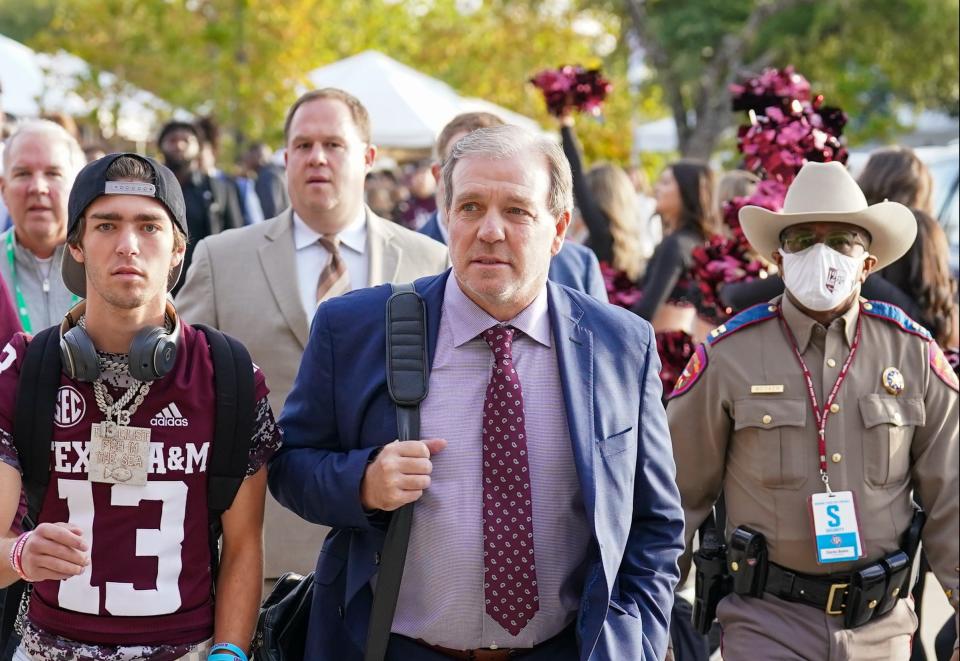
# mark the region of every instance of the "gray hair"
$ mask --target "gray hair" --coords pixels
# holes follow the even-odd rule
[[[548,138],[513,125],[503,125],[477,129],[456,142],[443,165],[442,172],[443,187],[448,192],[444,196],[446,216],[449,216],[453,195],[453,171],[459,161],[469,157],[480,157],[494,159],[510,159],[526,153],[534,153],[543,156],[549,171],[549,187],[546,206],[557,219],[565,212],[571,211],[573,206],[573,187],[570,166],[559,144]]]
[[[71,178],[86,164],[86,157],[81,147],[75,138],[59,124],[48,120],[40,119],[29,119],[19,123],[14,131],[7,139],[4,144],[3,157],[3,171],[8,172],[14,144],[19,138],[28,135],[42,135],[53,141],[61,141],[67,148],[70,160],[69,164],[72,169]]]

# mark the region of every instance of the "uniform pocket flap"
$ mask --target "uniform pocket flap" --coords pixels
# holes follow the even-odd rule
[[[870,428],[883,424],[898,426],[923,426],[925,422],[925,409],[922,399],[887,396],[874,393],[859,398],[859,404],[865,427]]]
[[[786,426],[801,426],[805,424],[808,405],[807,400],[799,399],[748,398],[734,401],[735,430],[751,427],[768,429]]]

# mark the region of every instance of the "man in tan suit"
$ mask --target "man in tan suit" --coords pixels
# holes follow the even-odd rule
[[[357,99],[339,89],[322,89],[306,93],[292,105],[285,122],[287,178],[292,208],[262,223],[208,237],[197,245],[189,275],[177,298],[178,311],[187,322],[209,324],[242,340],[271,382],[270,403],[278,416],[296,375],[308,335],[309,323],[318,302],[351,290],[391,282],[404,282],[443,271],[449,263],[445,246],[374,215],[363,203],[364,179],[375,158],[376,148],[371,144],[368,112]],[[327,528],[310,525],[268,498],[265,526],[265,577],[276,577],[286,571],[311,571]]]
[[[848,172],[839,163],[807,163],[790,187],[781,214],[748,205],[739,213],[742,229],[755,250],[779,264],[787,293],[769,302],[746,310],[710,333],[679,379],[667,409],[686,524],[686,548],[721,492],[725,498],[729,544],[726,562],[735,587],[717,606],[725,659],[908,659],[917,622],[909,594],[904,542],[913,517],[912,496],[918,496],[928,514],[921,538],[932,568],[955,610],[958,603],[958,381],[938,346],[921,326],[892,305],[858,297],[865,277],[901,257],[915,240],[917,224],[909,209],[891,201],[870,206]],[[752,552],[743,553],[744,541],[762,534],[769,565]]]

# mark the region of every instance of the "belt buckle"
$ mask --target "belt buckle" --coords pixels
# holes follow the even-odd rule
[[[846,605],[841,603],[839,610],[834,610],[833,606],[834,604],[834,600],[838,592],[843,596],[843,590],[847,588],[850,584],[836,583],[831,585],[826,603],[825,610],[826,614],[831,615],[840,615],[844,613],[843,609]]]

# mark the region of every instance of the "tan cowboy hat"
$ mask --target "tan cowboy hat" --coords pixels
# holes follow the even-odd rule
[[[876,270],[882,268],[902,257],[913,244],[917,233],[917,222],[910,209],[899,203],[886,201],[869,206],[862,191],[844,166],[838,162],[821,163],[809,162],[803,166],[787,192],[782,212],[778,213],[756,206],[744,206],[738,214],[745,237],[761,256],[767,258],[780,248],[780,235],[785,228],[798,224],[812,222],[830,222],[845,223],[863,228],[870,234],[871,241],[868,252],[877,258]]]

